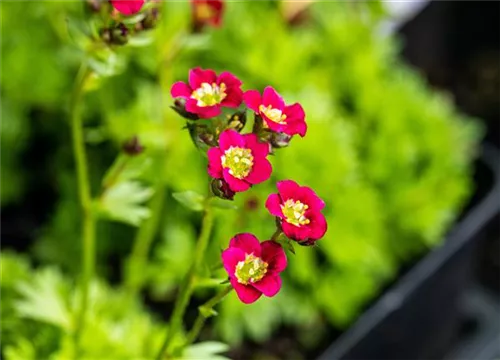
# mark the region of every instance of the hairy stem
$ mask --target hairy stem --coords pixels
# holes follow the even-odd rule
[[[195,321],[193,326],[187,336],[186,342],[183,346],[188,346],[196,340],[207,319],[212,315],[211,313],[214,306],[218,304],[233,288],[230,284],[204,304],[199,307],[199,312],[198,316]]]
[[[75,334],[75,344],[78,349],[80,337],[84,327],[88,305],[89,286],[95,270],[95,218],[92,212],[92,202],[88,172],[87,159],[83,134],[83,126],[81,116],[81,110],[83,90],[86,81],[91,73],[83,63],[76,78],[74,89],[72,94],[70,108],[73,149],[76,168],[79,200],[82,212],[82,245],[83,249],[82,254],[82,290],[80,306]]]
[[[128,262],[128,266],[126,270],[126,286],[130,296],[134,297],[141,288],[144,282],[143,272],[148,260],[148,254],[152,243],[158,228],[165,198],[165,187],[162,181],[159,181],[156,185],[155,191],[152,199],[150,203],[151,216],[142,223],[137,233],[131,255]]]
[[[188,273],[185,277],[181,285],[171,318],[169,328],[162,346],[157,356],[157,360],[162,359],[169,348],[173,340],[181,328],[182,320],[193,291],[195,282],[195,275],[199,272],[209,240],[214,218],[213,212],[207,201],[205,207],[200,235],[197,241],[193,263]]]

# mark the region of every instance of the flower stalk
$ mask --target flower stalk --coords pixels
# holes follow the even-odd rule
[[[190,332],[187,334],[187,338],[184,346],[186,347],[193,343],[197,338],[199,334],[205,323],[206,319],[214,315],[213,307],[223,300],[226,295],[230,293],[233,288],[232,285],[227,286],[221,291],[208,301],[199,307],[199,313]]]
[[[128,267],[126,270],[126,286],[130,296],[133,298],[141,288],[144,282],[143,273],[147,263],[149,250],[150,248],[158,228],[165,198],[165,187],[162,181],[159,181],[156,186],[153,197],[150,203],[151,216],[142,223],[137,233],[129,260]]]
[[[209,199],[206,199],[201,231],[197,241],[193,263],[189,271],[182,282],[174,307],[166,337],[158,354],[156,359],[160,360],[164,357],[165,353],[168,353],[173,340],[177,335],[182,324],[182,320],[195,286],[196,276],[200,269],[209,240],[214,220],[214,215],[209,203]]]
[[[76,168],[79,200],[82,212],[82,245],[83,249],[82,254],[82,284],[81,301],[79,310],[75,335],[75,345],[78,350],[80,337],[85,325],[85,321],[88,305],[89,286],[95,271],[95,217],[92,211],[92,200],[88,175],[88,169],[83,132],[83,127],[81,115],[81,105],[86,81],[92,73],[83,63],[78,73],[71,98],[70,109],[73,149]]]

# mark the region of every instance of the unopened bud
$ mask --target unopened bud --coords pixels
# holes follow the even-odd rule
[[[146,14],[145,18],[140,22],[143,30],[153,29],[155,27],[157,22],[159,18],[159,9],[157,8],[151,8]]]
[[[138,155],[144,151],[144,146],[140,143],[138,138],[137,136],[133,136],[132,138],[128,140],[123,144],[122,149],[125,153],[131,156],[133,156]]]
[[[221,179],[212,179],[211,184],[211,189],[213,194],[218,197],[223,199],[232,200],[234,199],[235,192],[231,190],[228,184],[225,180]]]
[[[184,118],[191,120],[198,120],[199,116],[190,112],[186,111],[185,106],[185,100],[181,99],[175,99],[174,104],[171,108]]]
[[[129,31],[127,27],[123,23],[119,23],[111,29],[105,28],[100,31],[100,35],[104,42],[115,45],[122,45],[127,44]]]
[[[233,129],[239,132],[243,129],[246,123],[246,112],[244,111],[239,111],[230,116],[228,120],[228,127],[229,129]]]
[[[85,1],[86,5],[87,9],[88,9],[92,12],[96,13],[100,12],[102,4],[100,3],[103,1],[99,0],[87,0]]]
[[[290,142],[292,138],[292,136],[284,133],[272,133],[269,138],[270,145],[274,148],[281,148],[288,147]]]

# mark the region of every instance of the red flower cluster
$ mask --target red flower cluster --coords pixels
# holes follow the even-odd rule
[[[227,71],[218,75],[212,70],[195,69],[190,70],[188,83],[176,82],[171,89],[171,95],[176,99],[174,109],[187,119],[191,136],[198,147],[208,146],[208,173],[213,179],[211,186],[213,195],[232,200],[235,193],[246,191],[253,185],[269,180],[273,169],[267,158],[272,150],[286,146],[294,135],[305,136],[307,129],[304,110],[299,103],[287,105],[281,96],[271,87],[266,87],[262,95],[256,90],[241,91],[242,81]],[[285,269],[287,262],[285,253],[279,241],[281,233],[287,237],[286,241],[295,241],[301,245],[312,245],[326,233],[327,223],[322,211],[325,205],[311,188],[299,185],[291,180],[277,182],[278,194],[270,194],[265,204],[270,213],[277,218],[277,231],[272,239],[261,243],[251,234],[238,234],[230,242],[229,247],[222,254],[222,260],[230,281],[242,302],[251,304],[263,294],[269,297],[273,296],[282,288],[279,273]],[[252,133],[240,134],[246,123],[246,111],[240,108],[242,103],[255,113]],[[235,109],[230,116],[224,108]],[[224,112],[227,117],[218,117]]]

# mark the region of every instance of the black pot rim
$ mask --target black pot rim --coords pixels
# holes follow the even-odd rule
[[[326,360],[342,358],[345,353],[374,329],[386,318],[392,313],[404,305],[415,291],[429,278],[441,268],[449,259],[474,238],[474,235],[480,231],[500,210],[500,165],[496,159],[500,159],[500,152],[494,145],[486,144],[482,146],[480,159],[493,173],[494,185],[478,204],[469,210],[463,220],[456,224],[448,234],[442,246],[436,248],[429,253],[403,276],[390,288],[366,311],[320,356],[318,360]]]

